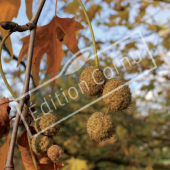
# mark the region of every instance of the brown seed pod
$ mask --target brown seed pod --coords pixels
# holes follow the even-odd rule
[[[37,133],[41,131],[40,125],[39,124],[40,120],[42,119],[39,117],[42,117],[42,114],[41,114],[39,115],[38,115],[36,119],[38,120],[34,122],[34,127]],[[40,119],[39,119],[37,118],[40,118]]]
[[[111,115],[105,115],[104,113],[100,112],[96,112],[92,114],[87,123],[87,131],[90,137],[96,141],[99,142],[105,140],[106,140],[112,137],[115,132],[115,127],[116,127],[113,119]]]
[[[56,163],[59,162],[59,161],[63,154],[64,153],[61,147],[57,145],[53,145],[48,149],[47,153],[48,157],[54,162]]]
[[[81,74],[79,79],[80,83],[81,90],[84,91],[82,92],[89,96],[94,96],[102,94],[103,86],[104,88],[105,78],[102,72],[98,67],[94,66],[89,66],[85,68]]]
[[[41,135],[37,135],[35,136],[34,136],[31,142],[31,145],[33,150],[37,155],[41,155],[46,154],[47,151],[50,146],[52,146],[53,142],[53,140],[49,137]]]
[[[107,82],[106,83],[103,90],[103,99],[104,101],[112,111],[122,111],[126,109],[130,106],[132,98],[131,92],[128,86],[129,85],[126,85],[118,89],[117,88],[121,86],[125,84],[124,83],[122,80],[116,79],[112,79]],[[107,94],[109,94],[106,97],[105,95]],[[114,91],[113,92],[114,88],[116,90]],[[110,95],[109,93],[110,91],[111,93]]]
[[[45,129],[46,128],[50,127],[50,128],[47,130],[43,132],[43,134],[48,136],[52,136],[56,135],[59,131],[60,129],[60,125],[58,124],[52,127],[51,128],[50,126],[57,122],[58,118],[57,120],[57,116],[51,113],[47,114],[44,114],[41,118],[39,122],[39,126],[41,130]]]

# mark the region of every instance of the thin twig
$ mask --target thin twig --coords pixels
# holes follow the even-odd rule
[[[25,79],[24,86],[22,94],[23,96],[27,91],[28,93],[29,88],[29,84],[30,80],[32,60],[34,44],[35,39],[36,29],[37,22],[38,20],[43,7],[46,0],[40,0],[36,11],[31,21],[31,23],[35,25],[35,28],[31,30],[29,45],[28,54],[27,60],[26,73]],[[13,158],[14,154],[14,148],[17,134],[19,121],[20,119],[20,114],[21,112],[22,113],[23,108],[25,101],[25,97],[21,99],[19,103],[19,108],[20,113],[18,111],[13,129],[10,145],[9,149],[8,156],[5,169],[8,170],[14,170]]]
[[[108,107],[106,112],[105,114],[106,116],[109,112],[110,108]]]
[[[35,25],[31,23],[28,23],[24,25],[18,25],[17,23],[8,21],[4,21],[6,22],[0,22],[1,27],[6,30],[9,30],[11,32],[23,32],[29,30],[33,30],[31,29],[35,28]]]
[[[11,119],[13,119],[17,116],[12,116],[12,117],[8,119],[11,121],[13,120]]]

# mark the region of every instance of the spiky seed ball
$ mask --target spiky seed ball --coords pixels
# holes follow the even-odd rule
[[[101,94],[104,86],[105,80],[105,78],[102,72],[98,67],[94,66],[89,66],[85,68],[81,74],[79,79],[80,83],[80,86],[82,90],[85,94],[89,96],[93,96]]]
[[[36,119],[38,119],[37,121],[34,122],[34,128],[35,128],[36,132],[40,132],[42,130],[40,129],[40,125],[39,126],[40,118],[43,114],[38,115]],[[39,119],[38,118],[39,118]]]
[[[61,147],[57,145],[53,145],[48,149],[47,153],[48,157],[54,162],[56,163],[59,162],[59,161],[63,154],[64,153]]]
[[[87,131],[90,137],[96,141],[99,142],[105,140],[106,140],[112,137],[115,132],[115,127],[116,127],[113,119],[111,115],[105,115],[104,113],[100,112],[96,112],[92,114],[87,123]]]
[[[126,85],[116,90],[116,87],[117,88],[125,84],[124,83],[122,80],[116,79],[112,79],[107,82],[106,83],[103,90],[103,99],[104,101],[112,111],[122,111],[126,109],[130,106],[132,98],[131,92],[129,87]],[[115,89],[112,93],[107,96],[104,96],[113,90]]]
[[[37,155],[41,155],[45,154],[50,146],[52,146],[53,142],[53,140],[51,138],[40,134],[41,135],[38,135],[34,136],[31,142],[31,145],[33,150]]]
[[[45,128],[49,127],[55,123],[56,123],[58,119],[57,120],[57,116],[51,113],[47,114],[44,114],[41,118],[39,124],[41,130],[45,129]],[[60,129],[60,125],[58,124],[54,126],[47,130],[43,132],[43,134],[48,136],[52,136],[56,135],[59,131]]]

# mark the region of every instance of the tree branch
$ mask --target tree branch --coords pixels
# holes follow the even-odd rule
[[[24,86],[22,94],[23,96],[29,90],[29,86],[31,71],[32,60],[34,44],[35,39],[36,29],[37,22],[43,7],[46,0],[40,0],[36,11],[31,21],[31,23],[35,25],[35,28],[31,30],[29,45],[28,52],[27,63],[26,70],[26,74],[25,79]],[[14,170],[13,158],[14,154],[14,148],[17,134],[19,121],[20,119],[20,112],[21,114],[24,106],[25,101],[25,97],[22,97],[19,103],[19,110],[16,116],[15,124],[14,125],[11,140],[9,149],[8,156],[5,169],[8,170]]]
[[[6,22],[0,22],[1,27],[6,30],[10,30],[10,32],[23,32],[29,30],[33,30],[31,29],[35,28],[35,25],[31,23],[28,23],[24,25],[18,25],[17,23],[8,21],[4,21]]]

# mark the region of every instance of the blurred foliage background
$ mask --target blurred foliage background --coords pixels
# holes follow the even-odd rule
[[[114,118],[117,126],[115,135],[110,139],[101,143],[97,143],[90,139],[86,131],[86,124],[89,117],[94,111],[106,111],[106,107],[101,100],[65,121],[61,122],[61,130],[59,135],[55,137],[55,142],[63,148],[65,153],[61,162],[65,163],[63,170],[162,170],[166,170],[170,169],[170,134],[169,130],[170,126],[170,54],[169,50],[170,46],[170,1],[164,0],[151,1],[147,0],[83,0],[86,7],[94,29],[98,51],[108,46],[123,38],[134,31],[140,30],[157,65],[157,69],[153,70],[149,75],[136,81],[130,85],[133,95],[133,101],[131,107],[127,110],[121,113],[109,112]],[[75,16],[77,20],[83,24],[87,29],[81,31],[77,34],[80,49],[87,47],[92,46],[91,38],[86,20],[77,0],[58,0],[58,15],[61,17],[71,17]],[[5,72],[11,83],[15,91],[20,95],[23,82],[26,58],[22,65],[17,70],[14,66],[17,62],[18,52],[22,45],[18,40],[18,35],[12,39],[15,41],[14,58],[10,59],[7,48],[4,48],[3,56]],[[108,67],[113,68],[114,77],[123,79],[127,81],[136,73],[138,74],[153,64],[143,59],[142,62],[126,71],[123,66],[119,66],[119,74],[116,73],[113,64],[115,57],[108,51],[100,56],[99,60],[102,68]],[[75,100],[70,100],[63,108],[55,101],[57,108],[55,112],[61,119],[93,100],[94,99],[81,95]],[[82,69],[72,75],[66,76],[64,75],[56,80],[56,87],[54,91],[58,91],[62,88],[66,95],[68,88],[77,84]],[[40,106],[43,101],[44,96],[54,95],[49,84],[41,91],[37,91],[31,95],[31,101],[36,104],[36,110],[40,111]],[[49,22],[54,15],[50,13],[52,6],[55,6],[55,1],[48,1],[45,6],[40,18],[39,25],[43,25]],[[129,43],[125,44],[125,48],[120,50],[120,56],[126,56],[130,50],[139,48],[139,37]],[[15,168],[18,170],[24,169],[17,145],[15,151]],[[45,75],[46,69],[45,61],[47,56],[44,56],[44,63],[41,64],[41,83],[49,79],[48,75]],[[1,80],[1,97],[5,95],[10,96],[6,91],[3,83]],[[63,60],[63,65],[69,59],[71,55],[66,48],[66,56]],[[91,60],[83,66],[94,65],[94,61]],[[24,126],[20,125],[19,135],[23,132]],[[11,114],[15,114],[15,109],[13,106]],[[34,0],[34,9],[38,1]],[[117,46],[113,51],[116,55]],[[63,96],[60,100],[64,102]],[[27,35],[24,32],[22,36]],[[53,107],[50,102],[50,107]]]

